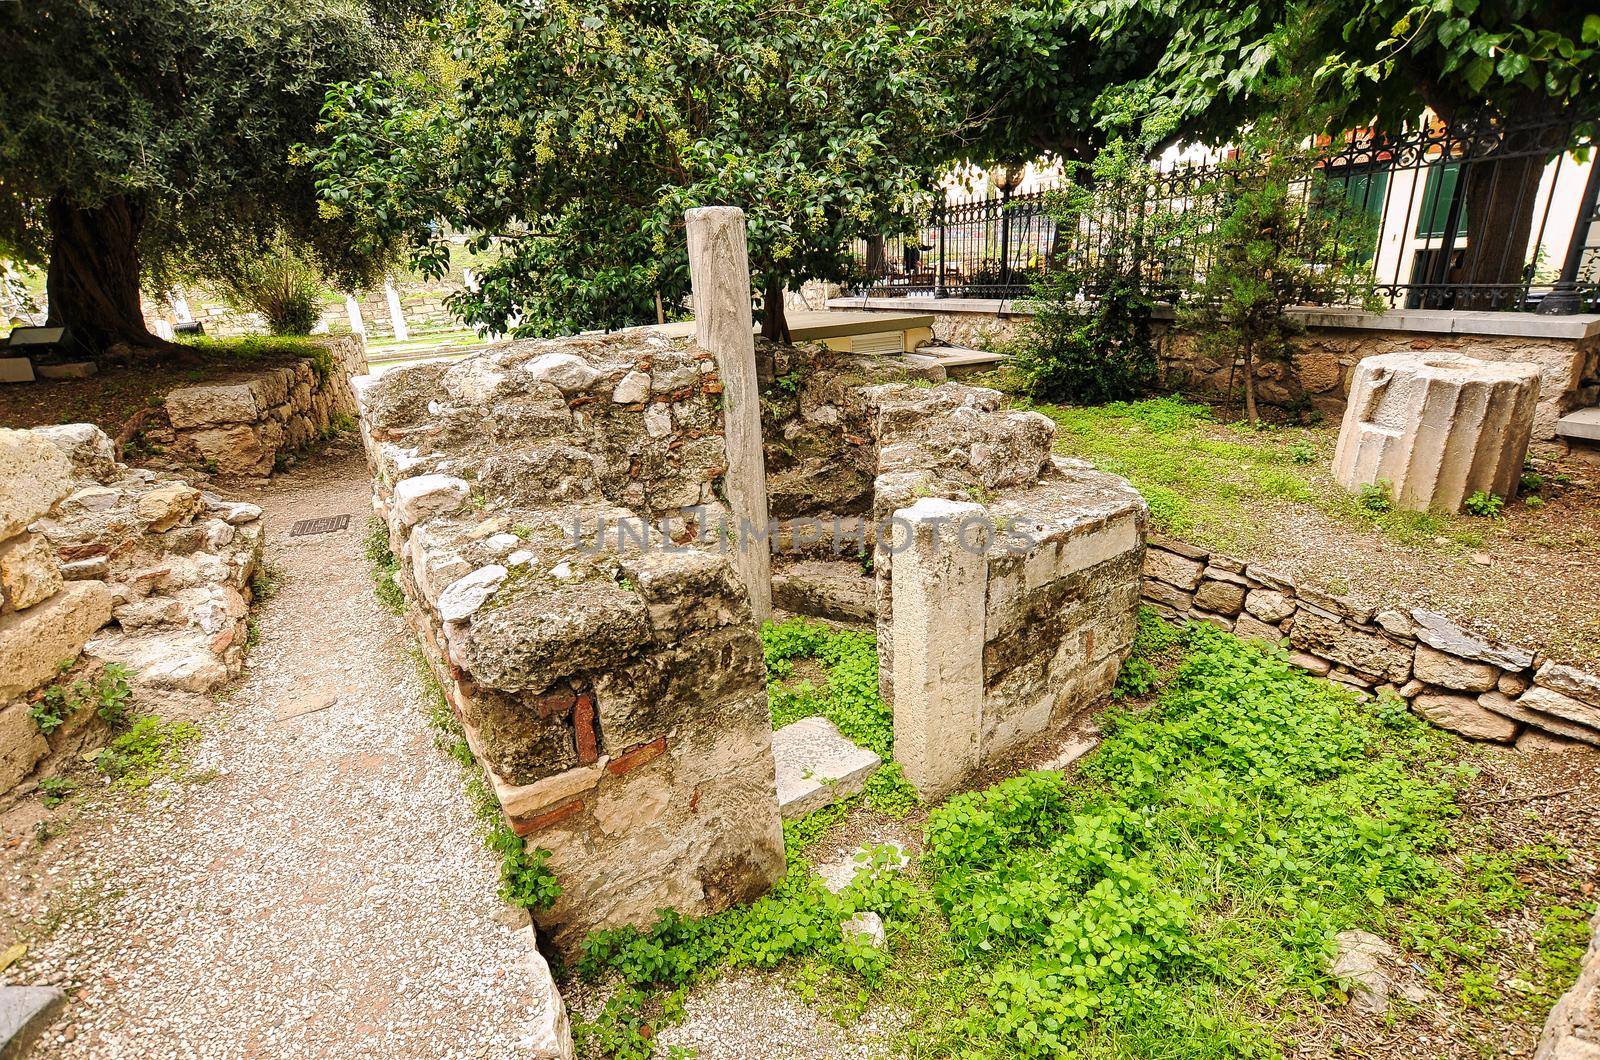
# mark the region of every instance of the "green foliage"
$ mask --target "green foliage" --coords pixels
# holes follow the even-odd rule
[[[1365,510],[1376,513],[1387,513],[1393,508],[1392,485],[1386,479],[1371,483],[1362,484],[1356,495],[1358,505]]]
[[[130,727],[97,753],[93,760],[95,767],[109,779],[113,788],[124,790],[139,790],[147,788],[159,777],[181,778],[183,774],[183,757],[185,748],[200,736],[200,729],[192,723],[184,721],[165,721],[155,715],[144,715],[134,720]]]
[[[1027,392],[1037,400],[1089,404],[1140,398],[1156,385],[1158,344],[1151,325],[1157,302],[1148,285],[1160,274],[1177,226],[1172,210],[1149,205],[1160,199],[1154,187],[1159,178],[1130,145],[1117,141],[1100,153],[1079,182],[1070,182],[1053,198],[1051,212],[1059,232],[1076,232],[1086,226],[1102,226],[1115,234],[1111,242],[1094,247],[1092,253],[1064,253],[1033,287],[1035,312],[1019,338],[1013,363],[1024,379]]]
[[[853,1015],[867,1005],[901,1014],[906,1056],[1278,1058],[1277,1039],[1317,1002],[1341,997],[1327,973],[1337,931],[1358,927],[1384,934],[1440,984],[1453,983],[1467,1001],[1507,1015],[1491,962],[1501,936],[1492,918],[1513,917],[1537,897],[1523,881],[1531,860],[1564,857],[1558,848],[1499,850],[1456,823],[1456,788],[1469,774],[1454,758],[1457,741],[1417,720],[1398,699],[1367,700],[1291,667],[1281,649],[1239,640],[1205,624],[1179,631],[1145,620],[1138,652],[1148,659],[1187,649],[1150,709],[1109,715],[1102,745],[1070,783],[1060,772],[1032,772],[950,799],[928,817],[920,870],[883,872],[889,851],[871,850],[849,888],[833,896],[805,868],[806,849],[849,812],[836,806],[784,826],[790,871],[776,890],[748,907],[697,920],[665,912],[651,928],[597,932],[586,941],[577,972],[592,979],[615,973],[622,987],[579,1036],[602,1055],[646,1056],[655,1030],[679,1018],[683,992],[724,968],[788,966],[796,989],[809,1001],[828,991]],[[1568,982],[1586,943],[1583,909],[1546,905],[1533,962],[1524,973],[1539,999]],[[787,624],[767,640],[779,669],[817,648],[827,631]],[[884,918],[891,946],[871,952],[845,938],[839,925],[864,908]]]
[[[1493,519],[1499,517],[1504,507],[1505,501],[1501,497],[1479,489],[1463,501],[1463,509],[1469,514],[1474,516]]]
[[[1372,297],[1366,266],[1373,224],[1366,214],[1320,176],[1311,156],[1288,138],[1279,143],[1266,138],[1223,167],[1216,184],[1198,196],[1204,207],[1183,212],[1187,238],[1207,248],[1207,267],[1180,304],[1180,322],[1195,332],[1197,349],[1223,365],[1238,362],[1246,413],[1251,425],[1260,423],[1256,402],[1257,367],[1269,362],[1288,363],[1292,352],[1291,341],[1305,326],[1286,312],[1295,305],[1357,302],[1378,313],[1385,305]]]
[[[1113,698],[1119,699],[1128,696],[1142,696],[1155,688],[1159,682],[1163,668],[1175,660],[1176,650],[1184,639],[1182,629],[1164,620],[1157,612],[1146,606],[1140,606],[1137,616],[1137,628],[1129,656],[1122,666],[1112,693]]]
[[[959,795],[930,815],[924,864],[961,952],[989,969],[981,988],[992,1015],[983,1035],[997,1050],[1024,1056],[1056,1056],[1079,1049],[1092,1035],[1126,1043],[1158,1041],[1161,1055],[1278,1055],[1253,1008],[1288,991],[1319,996],[1333,933],[1356,924],[1392,929],[1416,921],[1450,934],[1453,921],[1428,907],[1442,895],[1457,892],[1464,907],[1480,914],[1484,900],[1440,862],[1454,810],[1443,741],[1403,710],[1362,704],[1346,692],[1293,670],[1279,651],[1237,640],[1205,625],[1188,631],[1190,652],[1151,711],[1114,717],[1099,753],[1084,764],[1085,786],[1073,787],[1055,773],[1026,774],[982,792]]]
[[[108,726],[119,726],[125,721],[131,696],[128,669],[120,664],[108,664],[91,677],[81,677],[69,682],[64,677],[71,667],[70,661],[57,669],[61,677],[41,690],[38,700],[29,707],[29,715],[44,734],[48,735],[80,711],[90,709]]]
[[[962,114],[949,85],[966,43],[941,5],[679,0],[649,4],[462,0],[439,25],[435,48],[450,57],[411,75],[339,82],[328,93],[319,140],[308,152],[328,213],[359,228],[374,249],[401,238],[411,241],[416,267],[438,277],[447,263],[446,229],[482,233],[468,248],[478,251],[503,234],[503,256],[482,269],[480,289],[458,295],[451,306],[464,321],[500,331],[518,317],[521,332],[544,334],[655,321],[655,296],[674,308],[689,290],[682,212],[698,205],[729,204],[745,209],[755,286],[769,296],[809,278],[845,279],[850,271],[849,240],[901,224],[901,210],[930,187]]]
[[[893,711],[882,701],[879,689],[879,664],[875,635],[866,631],[833,629],[821,623],[796,618],[780,623],[766,623],[761,632],[767,669],[768,691],[775,729],[806,717],[824,716],[834,723],[845,737],[877,754],[885,763],[869,781],[864,792],[867,804],[880,811],[901,816],[916,806],[916,795],[897,764],[893,763]],[[818,691],[807,682],[787,684],[797,659],[814,659],[827,674],[826,688]]]
[[[463,771],[475,815],[484,825],[484,845],[500,859],[500,897],[508,903],[536,913],[550,908],[561,895],[561,886],[547,863],[550,852],[541,848],[530,849],[509,825],[484,771],[477,761],[437,678],[419,650],[414,659],[429,711],[429,722],[435,733],[435,742]],[[373,540],[369,537],[369,555]]]
[[[373,516],[369,521],[367,536],[364,543],[365,556],[373,569],[374,594],[385,609],[394,615],[403,615],[406,605],[404,595],[396,579],[400,570],[398,561],[390,549],[388,529],[384,521]]]
[[[53,808],[65,801],[77,789],[77,782],[69,777],[59,775],[41,778],[38,783],[42,803],[48,808]]]
[[[90,334],[115,304],[119,324],[137,329],[139,267],[143,266],[146,291],[164,290],[185,276],[222,276],[286,235],[350,287],[371,279],[382,263],[360,249],[346,225],[319,214],[312,172],[295,163],[293,147],[313,132],[326,85],[388,66],[409,38],[400,27],[425,12],[390,2],[293,4],[269,0],[236,0],[215,4],[140,3],[87,4],[74,0],[37,0],[0,6],[0,130],[0,172],[0,258],[53,263],[52,283],[68,280],[80,288],[53,287],[52,312],[91,308],[98,294],[108,299],[99,314],[87,312]],[[69,252],[53,253],[51,239],[67,239]]]
[[[238,263],[227,270],[219,285],[223,294],[238,308],[259,313],[265,320],[270,333],[277,336],[301,336],[309,334],[321,317],[323,290],[320,273],[315,265],[290,241],[280,236],[273,244],[254,257]]]

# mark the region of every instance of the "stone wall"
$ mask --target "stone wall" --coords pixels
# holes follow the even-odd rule
[[[302,452],[343,425],[354,427],[357,409],[348,380],[367,371],[365,344],[361,336],[347,335],[316,340],[326,349],[326,357],[298,358],[281,365],[241,371],[167,393],[160,414],[141,429],[142,443],[175,465],[204,469],[220,477],[267,477],[289,456]]]
[[[1555,422],[1568,412],[1600,401],[1600,336],[1578,339],[1465,334],[1421,334],[1411,331],[1312,326],[1294,341],[1293,363],[1265,362],[1256,367],[1258,399],[1277,407],[1312,406],[1329,415],[1342,414],[1357,365],[1367,357],[1406,351],[1446,351],[1488,361],[1533,363],[1540,368],[1540,394],[1534,418],[1532,439],[1545,442],[1555,438]],[[1192,336],[1177,331],[1166,338],[1162,347],[1162,377],[1164,385],[1181,388],[1186,392],[1216,396],[1227,392],[1231,367],[1196,352]]]
[[[74,424],[23,431],[0,430],[0,705],[0,785],[2,795],[30,773],[105,737],[105,729],[86,711],[45,734],[28,714],[64,663],[75,667],[66,679],[77,680],[110,662],[127,666],[141,710],[170,710],[187,697],[210,691],[239,672],[243,665],[250,578],[261,556],[260,508],[204,494],[179,479],[117,464],[111,439],[91,424]]]
[[[549,854],[564,895],[537,920],[559,950],[570,953],[593,927],[650,923],[662,907],[703,915],[763,893],[784,871],[761,646],[746,596],[726,556],[694,539],[724,511],[716,491],[725,463],[717,402],[722,389],[709,354],[682,343],[631,334],[608,339],[514,344],[457,363],[400,368],[362,387],[363,430],[376,479],[376,508],[386,521],[413,625],[514,830]]]
[[[1558,1001],[1549,1014],[1532,1060],[1591,1060],[1600,1055],[1600,911],[1591,921],[1592,938],[1581,964],[1577,981]]]
[[[1492,361],[1524,361],[1540,366],[1541,394],[1532,434],[1535,441],[1553,440],[1555,420],[1575,409],[1600,403],[1600,318],[1589,316],[1539,316],[1534,314],[1398,309],[1382,314],[1309,307],[1291,311],[1307,328],[1295,341],[1291,363],[1264,362],[1256,366],[1257,394],[1262,403],[1285,408],[1316,408],[1328,416],[1342,415],[1356,365],[1365,357],[1410,350],[1444,350]],[[933,313],[936,340],[955,345],[1001,352],[1032,317],[1027,300],[841,297],[828,300],[830,309]],[[1240,384],[1232,364],[1197,353],[1192,335],[1170,327],[1171,309],[1159,320],[1161,385],[1165,388],[1208,397],[1225,395],[1231,383],[1236,394]]]
[[[547,850],[564,895],[538,922],[559,949],[570,952],[590,929],[651,921],[662,906],[702,914],[757,895],[784,871],[762,653],[733,549],[768,547],[768,535],[800,551],[837,545],[824,520],[836,515],[857,539],[842,548],[874,547],[881,669],[895,716],[896,754],[924,794],[944,793],[1001,760],[1020,742],[1100,702],[1133,639],[1144,504],[1125,482],[1050,455],[1054,426],[1039,414],[1005,411],[997,391],[904,382],[922,369],[908,360],[761,344],[756,357],[770,380],[760,394],[769,501],[774,527],[741,526],[725,504],[724,386],[709,352],[643,330],[608,337],[508,344],[452,364],[415,365],[360,384],[364,436],[411,620],[511,824],[529,844]],[[940,504],[977,521],[938,521]],[[924,537],[896,545],[897,529]],[[943,551],[925,532],[946,534]]]
[[[1288,644],[1291,663],[1366,693],[1392,693],[1406,700],[1413,711],[1437,725],[1472,739],[1515,744],[1520,748],[1544,748],[1580,742],[1600,747],[1600,678],[1524,649],[1487,640],[1463,629],[1437,613],[1418,609],[1368,609],[1347,599],[1296,586],[1287,575],[1153,534],[1144,563],[1144,601],[1168,617],[1210,622],[1244,637]]]

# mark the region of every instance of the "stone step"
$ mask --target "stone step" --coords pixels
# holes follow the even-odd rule
[[[918,353],[932,357],[945,368],[948,378],[954,378],[990,370],[1010,360],[1008,356],[987,351],[952,345],[927,345],[919,348]]]
[[[786,819],[796,818],[859,793],[882,762],[876,754],[855,744],[843,736],[832,722],[822,717],[809,717],[780,728],[773,733],[773,748],[780,813]]]
[[[1561,418],[1556,423],[1555,430],[1558,435],[1566,438],[1590,441],[1600,441],[1600,406],[1579,410]]]

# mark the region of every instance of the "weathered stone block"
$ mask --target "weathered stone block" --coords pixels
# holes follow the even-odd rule
[[[49,752],[49,743],[30,716],[26,702],[16,702],[0,708],[0,794],[7,792],[30,773]]]
[[[66,455],[48,439],[32,432],[0,428],[0,540],[8,539],[21,533],[37,519],[43,516],[72,491],[72,467]]]
[[[1413,510],[1459,511],[1464,500],[1479,491],[1507,498],[1515,493],[1531,433],[1539,394],[1539,370],[1536,365],[1513,362],[1490,363],[1448,352],[1430,351],[1394,353],[1366,358],[1357,367],[1334,461],[1334,477],[1353,493],[1365,484],[1389,483],[1396,506]]]
[[[1246,591],[1244,586],[1207,578],[1202,582],[1194,596],[1194,606],[1225,615],[1237,615],[1244,605]]]
[[[1437,612],[1414,609],[1410,612],[1416,638],[1425,644],[1442,652],[1466,659],[1488,663],[1513,672],[1525,669],[1532,665],[1533,653],[1522,649],[1496,644],[1474,634],[1469,633]]]
[[[77,657],[93,633],[111,619],[112,596],[104,582],[78,581],[65,584],[57,594],[27,610],[0,616],[0,700],[11,699],[38,686],[50,678],[59,664]]]
[[[1179,589],[1192,592],[1199,587],[1204,568],[1201,562],[1153,548],[1145,552],[1144,576],[1164,582]]]
[[[829,719],[811,716],[776,730],[773,736],[773,753],[776,770],[777,797],[783,818],[794,819],[860,792],[881,764],[879,756],[845,738]]]
[[[1552,689],[1536,685],[1525,692],[1515,701],[1519,706],[1592,728],[1600,731],[1600,708]]]
[[[1600,677],[1569,666],[1547,661],[1538,668],[1535,678],[1536,684],[1600,708]]]
[[[1420,715],[1436,725],[1470,738],[1500,742],[1508,742],[1515,736],[1518,726],[1512,721],[1481,706],[1474,697],[1440,693],[1424,693],[1412,700],[1412,708]]]
[[[42,534],[25,534],[0,544],[0,610],[24,610],[37,604],[58,592],[64,583],[56,553]]]
[[[425,474],[401,480],[393,489],[394,513],[403,526],[409,527],[435,516],[452,514],[460,509],[472,491],[470,485],[462,478],[438,474]]]
[[[1291,616],[1295,610],[1295,602],[1281,592],[1270,589],[1254,589],[1249,592],[1245,600],[1244,607],[1250,614],[1262,622],[1275,624]]]
[[[1345,665],[1357,672],[1399,683],[1411,676],[1412,651],[1396,645],[1381,635],[1353,628],[1336,618],[1327,617],[1304,605],[1297,613],[1289,634],[1290,643],[1297,648]]]
[[[1460,691],[1485,692],[1495,688],[1500,671],[1488,664],[1468,661],[1423,645],[1418,645],[1414,660],[1414,671],[1416,678],[1429,684]]]
[[[177,388],[166,395],[165,408],[169,422],[176,430],[213,425],[251,423],[261,418],[271,403],[258,393],[259,387],[247,381]]]

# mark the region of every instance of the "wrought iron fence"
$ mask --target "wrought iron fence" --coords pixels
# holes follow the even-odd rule
[[[1482,114],[1447,123],[1435,119],[1394,134],[1360,129],[1314,147],[1303,193],[1342,196],[1344,206],[1372,229],[1361,250],[1374,292],[1392,307],[1561,312],[1600,311],[1600,159],[1593,160],[1598,113],[1502,119]],[[1065,229],[1057,223],[1049,188],[1022,194],[1003,194],[946,202],[904,226],[901,232],[858,241],[853,251],[861,274],[856,292],[866,296],[1009,298],[1025,296],[1045,269],[1065,256],[1092,256],[1123,237],[1117,216],[1080,217]],[[1229,194],[1229,181],[1242,172],[1237,161],[1211,161],[1157,169],[1147,183],[1149,210],[1199,211]],[[1171,248],[1151,280],[1160,295],[1177,299],[1205,273],[1212,248],[1192,233],[1184,245]]]

